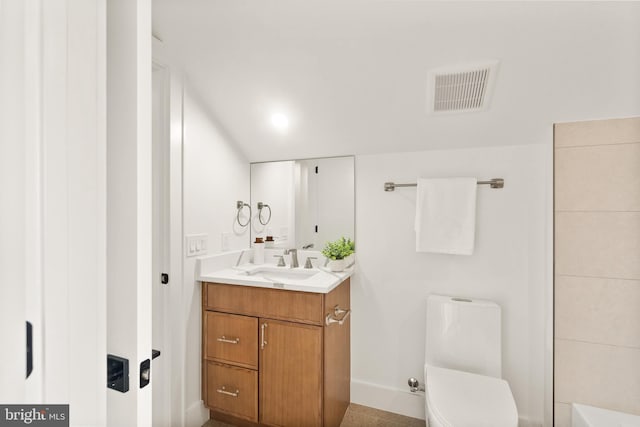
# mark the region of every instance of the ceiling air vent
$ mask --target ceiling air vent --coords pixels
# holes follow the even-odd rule
[[[498,61],[494,61],[463,66],[440,68],[429,71],[428,86],[428,112],[435,113],[481,111],[487,109],[497,71]]]

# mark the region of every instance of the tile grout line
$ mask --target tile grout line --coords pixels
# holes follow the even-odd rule
[[[583,340],[566,338],[558,337],[556,335],[555,339],[558,340],[568,341],[581,343],[588,344],[605,346],[610,347],[622,348],[640,351],[640,347],[635,346],[631,346],[612,344],[603,343],[599,342],[595,342]]]
[[[633,141],[631,142],[617,142],[606,144],[607,143],[597,144],[576,145],[566,146],[562,146],[558,147],[554,145],[554,150],[561,150],[577,148],[600,147],[615,146],[640,144],[640,141]]]
[[[636,282],[640,282],[640,279],[628,278],[613,277],[605,276],[599,276],[577,275],[557,273],[556,273],[555,276],[558,277],[562,277],[585,278],[593,279],[614,280],[629,281]]]
[[[556,210],[553,212],[558,213],[640,213],[640,210]]]

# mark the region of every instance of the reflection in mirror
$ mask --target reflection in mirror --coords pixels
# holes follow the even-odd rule
[[[252,242],[258,237],[274,236],[274,247],[283,248],[313,248],[320,251],[327,242],[343,237],[354,238],[354,156],[256,163],[251,164],[251,205],[253,209],[253,217],[251,223]],[[259,203],[264,207],[259,209]]]

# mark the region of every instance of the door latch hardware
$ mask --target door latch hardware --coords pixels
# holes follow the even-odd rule
[[[109,354],[107,356],[107,387],[120,392],[125,393],[129,390],[129,360],[124,358]]]
[[[151,369],[151,364],[150,359],[147,359],[140,363],[140,388],[143,388],[148,385],[150,381]]]

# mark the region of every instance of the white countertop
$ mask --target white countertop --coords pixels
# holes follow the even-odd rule
[[[353,274],[353,267],[349,268],[342,272],[332,272],[323,267],[308,269],[300,267],[294,269],[287,267],[276,267],[272,264],[256,264],[246,263],[237,267],[225,268],[211,272],[200,272],[197,277],[198,281],[221,283],[235,285],[280,289],[296,291],[319,293],[329,293],[343,281]],[[262,273],[270,278],[262,277]]]

